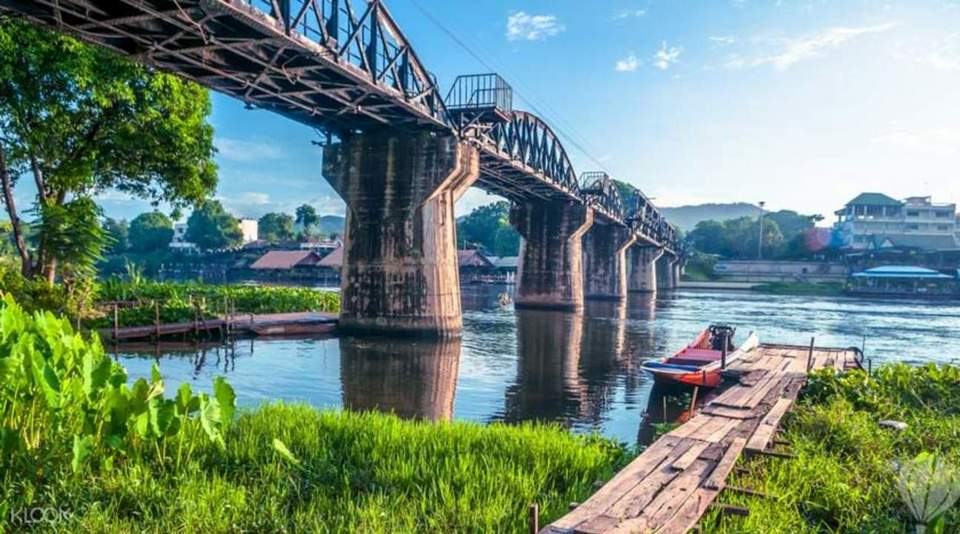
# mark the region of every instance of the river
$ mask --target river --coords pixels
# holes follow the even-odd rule
[[[224,374],[235,388],[241,406],[254,406],[270,400],[301,401],[323,408],[383,409],[405,416],[440,420],[459,419],[483,422],[541,420],[557,422],[578,432],[597,432],[627,443],[646,442],[650,435],[650,421],[662,419],[663,404],[658,394],[651,396],[652,380],[639,366],[645,359],[663,356],[681,348],[709,323],[724,322],[738,327],[738,340],[754,329],[763,341],[806,345],[814,335],[818,346],[862,347],[874,365],[895,360],[915,364],[930,362],[956,362],[960,355],[960,303],[867,300],[838,297],[789,296],[717,291],[680,291],[657,296],[632,295],[627,303],[589,302],[583,314],[501,309],[495,297],[503,288],[483,285],[464,287],[464,331],[461,339],[440,342],[347,338],[239,340],[228,346],[191,347],[157,353],[122,352],[117,355],[133,377],[148,376],[153,361],[158,360],[170,392],[185,380],[208,392],[212,377]],[[680,409],[669,405],[668,418]]]

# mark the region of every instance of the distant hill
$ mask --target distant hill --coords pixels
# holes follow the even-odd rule
[[[675,225],[684,231],[691,231],[699,221],[712,220],[722,221],[747,216],[756,217],[759,213],[759,207],[745,202],[737,203],[713,203],[685,206],[660,208],[661,212],[671,224]]]
[[[324,235],[328,235],[332,233],[335,233],[342,236],[345,228],[345,217],[336,215],[325,215],[319,217],[319,221],[317,224],[317,228],[320,233]]]

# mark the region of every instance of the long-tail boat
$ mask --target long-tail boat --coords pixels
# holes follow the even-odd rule
[[[722,368],[759,345],[759,338],[753,331],[740,346],[734,346],[733,338],[736,329],[727,325],[711,325],[697,336],[689,345],[672,356],[644,362],[641,368],[652,373],[658,383],[677,384],[715,388],[722,382]]]

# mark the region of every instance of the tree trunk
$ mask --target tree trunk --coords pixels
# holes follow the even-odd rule
[[[22,275],[26,278],[32,277],[33,273],[33,268],[28,250],[23,236],[21,223],[16,210],[11,181],[7,167],[5,157],[5,153],[2,146],[0,146],[0,184],[2,184],[4,199],[9,217],[11,222],[13,237],[21,260],[21,269]]]

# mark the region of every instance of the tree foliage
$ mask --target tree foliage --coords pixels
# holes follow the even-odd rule
[[[131,221],[129,230],[130,244],[131,249],[138,252],[150,252],[165,249],[169,246],[174,234],[173,223],[169,217],[158,211],[153,211],[140,214]]]
[[[295,222],[299,226],[302,233],[309,236],[313,228],[320,220],[314,207],[308,204],[303,204],[297,208],[295,213],[296,217]]]
[[[129,237],[129,225],[126,220],[119,220],[107,217],[103,224],[104,230],[108,237],[109,243],[106,252],[112,254],[119,254],[128,250],[130,246]]]
[[[808,257],[823,247],[816,245],[812,235],[815,231],[815,223],[823,219],[818,215],[803,215],[791,210],[782,210],[764,215],[763,228],[763,257],[767,259],[800,259]],[[760,229],[758,217],[741,217],[720,222],[713,220],[701,221],[689,235],[689,240],[698,251],[727,258],[742,259],[757,259]]]
[[[185,239],[203,250],[217,250],[235,247],[240,245],[242,241],[242,232],[239,225],[239,221],[227,212],[219,201],[211,200],[204,203],[194,210],[188,219]]]
[[[457,232],[458,242],[460,246],[480,248],[487,253],[499,256],[516,256],[519,251],[519,234],[509,225],[509,216],[510,204],[504,201],[494,203],[479,207],[457,221]]]
[[[207,122],[211,107],[206,89],[167,74],[158,73],[107,51],[23,22],[0,16],[0,173],[7,211],[15,227],[21,223],[20,215],[12,201],[14,188],[23,177],[33,178],[37,191],[35,206],[40,232],[35,250],[28,250],[24,241],[18,242],[25,276],[42,272],[51,282],[55,276],[57,261],[76,262],[91,255],[75,256],[53,247],[70,241],[49,231],[72,230],[72,225],[48,224],[42,220],[44,214],[90,214],[88,200],[110,188],[157,203],[164,202],[176,208],[200,202],[216,188],[212,127]],[[83,230],[91,235],[98,230],[92,227]]]
[[[258,230],[259,238],[268,242],[273,243],[291,239],[294,233],[293,229],[294,221],[293,217],[288,214],[280,213],[267,213],[258,220]]]

